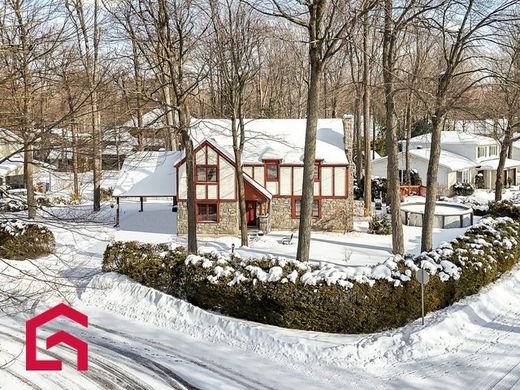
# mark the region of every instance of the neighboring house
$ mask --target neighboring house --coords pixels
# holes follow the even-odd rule
[[[298,228],[301,204],[303,173],[303,154],[305,139],[305,119],[273,119],[247,120],[246,127],[246,140],[242,159],[243,165],[248,226],[268,232],[272,229],[283,230],[293,230]],[[195,167],[197,232],[202,235],[239,234],[239,215],[238,192],[229,120],[204,120],[193,120],[191,134],[195,144]],[[314,184],[313,227],[322,230],[344,230],[350,227],[352,220],[352,206],[348,200],[349,192],[349,165],[345,154],[344,131],[341,119],[323,119],[318,122],[316,153],[316,170]],[[187,233],[187,179],[185,159],[182,155],[172,168],[176,176],[174,190],[177,207],[177,232],[182,235]],[[141,190],[129,192],[120,188],[130,188],[130,181],[139,181],[125,168],[120,177],[121,181],[115,194],[119,196],[152,196],[151,191],[140,185]],[[142,167],[138,164],[133,168],[137,175],[141,175]],[[153,182],[161,182],[157,175]]]
[[[499,157],[499,145],[494,139],[470,133],[451,131],[443,131],[441,135],[441,152],[439,164],[438,182],[441,193],[447,194],[451,192],[453,185],[458,182],[469,183],[473,185],[480,181],[482,188],[494,188]],[[431,133],[415,137],[410,140],[410,167],[418,172],[423,184],[425,184],[430,153]],[[507,158],[505,168],[505,183],[510,182],[515,186],[517,182],[517,174],[520,168],[520,161]],[[372,162],[372,172],[374,177],[386,177],[387,156]],[[399,170],[405,170],[405,152],[400,152],[399,157]]]
[[[23,152],[17,152],[23,149],[23,140],[12,132],[6,129],[0,129],[0,160],[6,160],[0,163],[0,186],[7,186],[16,189],[25,187],[24,178],[24,169]],[[51,180],[50,176],[46,174],[53,167],[38,160],[33,160],[35,180],[40,179],[36,184],[41,184],[41,190],[50,188]]]

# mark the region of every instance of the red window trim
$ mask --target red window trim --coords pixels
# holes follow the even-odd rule
[[[280,162],[276,160],[272,161],[273,160],[268,160],[264,161],[264,170],[265,182],[278,182],[280,178]],[[268,171],[268,167],[271,166],[275,166],[276,168],[276,178],[269,178]]]
[[[301,198],[299,197],[297,198],[292,198],[291,205],[291,209],[292,219],[296,219],[300,218],[296,211],[296,203],[300,201],[301,203]],[[317,198],[313,198],[313,202],[318,202],[318,215],[316,216],[313,215],[312,219],[321,219],[322,217],[322,203],[321,199]]]
[[[195,180],[196,184],[217,184],[219,181],[219,168],[217,164],[196,164],[195,167]],[[206,170],[206,180],[204,181],[199,181],[198,174],[198,168],[205,168]],[[208,169],[210,168],[214,168],[216,173],[215,180],[211,181],[208,181]]]
[[[212,202],[202,201],[196,203],[196,215],[197,223],[219,223],[220,221],[220,214],[219,209],[220,211],[219,203],[217,202]],[[216,209],[216,221],[210,220],[203,220],[201,219],[200,210],[200,206],[204,206],[206,205],[215,205]],[[210,214],[206,214],[204,215],[208,215]]]

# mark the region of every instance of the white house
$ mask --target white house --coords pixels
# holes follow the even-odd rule
[[[443,193],[449,193],[456,182],[475,184],[480,181],[482,188],[493,188],[495,183],[499,157],[499,145],[494,139],[487,137],[470,133],[453,131],[443,131],[441,135],[441,152],[439,166],[438,181],[439,187]],[[410,167],[417,171],[423,183],[426,183],[426,175],[430,153],[431,133],[411,138],[410,145]],[[507,158],[505,168],[505,179],[513,184],[517,183],[517,174],[520,168],[520,161]],[[373,161],[373,167],[372,171],[374,177],[386,177],[387,156]],[[400,152],[399,157],[400,170],[405,170],[405,152]]]

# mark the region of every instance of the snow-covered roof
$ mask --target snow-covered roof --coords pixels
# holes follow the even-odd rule
[[[441,150],[440,155],[439,161],[439,165],[448,168],[452,171],[458,171],[471,168],[476,166],[477,164],[469,159],[461,155],[444,150]],[[422,148],[420,149],[411,149],[410,154],[414,156],[425,160],[429,160],[431,148]]]
[[[487,170],[497,170],[499,162],[499,158],[495,158],[495,159],[486,160],[481,162],[480,165],[480,169]],[[520,161],[511,159],[506,159],[504,169],[506,169],[516,167],[520,167]]]
[[[494,139],[480,135],[472,134],[464,132],[452,131],[441,131],[441,144],[457,144],[480,145],[489,145],[496,144],[496,141]],[[410,143],[415,144],[431,144],[431,133],[427,133],[429,134],[425,134],[411,138]]]
[[[256,189],[261,193],[267,197],[268,199],[272,199],[272,194],[265,188],[248,175],[245,173],[243,173],[244,179]]]
[[[147,128],[154,128],[159,129],[165,127],[166,123],[166,120],[163,109],[157,108],[147,112],[143,116],[143,126]],[[137,117],[134,117],[122,125],[122,127],[130,128],[134,128],[138,127]]]
[[[176,169],[174,169],[175,164],[183,158],[183,152],[177,151],[161,151],[157,152],[138,152],[126,158],[124,162],[112,194],[117,197],[138,197],[142,196],[157,197],[176,196],[177,192],[176,185]]]
[[[497,128],[499,132],[506,128],[507,124],[507,119],[500,119],[496,120],[490,119],[485,119],[483,120],[455,120],[453,123],[453,127],[455,131],[482,135],[493,134]]]
[[[1,144],[22,143],[23,141],[22,139],[11,131],[7,129],[3,128],[0,128],[0,142]]]
[[[440,154],[439,165],[449,169],[451,171],[458,171],[468,169],[476,166],[478,164],[468,159],[463,156],[445,150],[441,150]],[[410,149],[410,155],[421,159],[427,161],[429,160],[431,148],[421,148],[419,149]],[[373,164],[383,163],[388,159],[388,155],[379,159],[374,160]],[[405,152],[399,152],[399,158],[401,159],[405,157]]]
[[[16,154],[3,161],[0,165],[0,177],[4,177],[8,176],[12,173],[19,169],[23,168],[23,156],[20,154]],[[33,160],[33,165],[37,167],[48,169],[54,169],[54,166],[37,160]]]
[[[258,119],[245,121],[246,142],[244,146],[243,163],[259,163],[267,159],[280,159],[284,163],[302,164],[304,150],[306,119]],[[319,119],[318,124],[316,150],[316,159],[321,160],[325,163],[348,164],[344,149],[344,137],[342,119]],[[198,144],[209,138],[221,149],[226,150],[228,155],[233,155],[231,128],[231,120],[221,119],[198,119],[193,121],[191,129],[191,135]]]

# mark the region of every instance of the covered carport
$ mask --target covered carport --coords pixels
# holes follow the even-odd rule
[[[179,151],[147,151],[143,152],[138,152],[126,158],[124,162],[116,183],[114,187],[113,196],[116,200],[117,204],[116,217],[116,226],[120,225],[120,198],[138,198],[140,203],[139,213],[145,211],[144,205],[146,198],[171,198],[173,202],[172,205],[176,206],[177,186],[176,171],[175,164],[182,159],[184,153]]]

